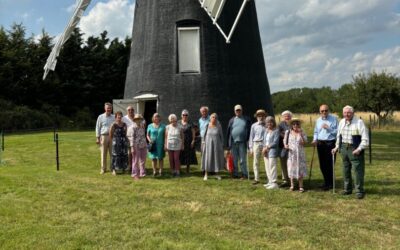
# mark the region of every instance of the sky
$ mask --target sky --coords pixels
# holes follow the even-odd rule
[[[253,0],[256,2],[264,55],[271,92],[275,92],[300,87],[316,87],[329,86],[335,89],[344,84],[352,81],[352,77],[360,73],[379,72],[384,72],[400,75],[400,0]],[[75,0],[0,0],[0,26],[9,29],[13,23],[22,23],[27,29],[27,34],[39,38],[43,29],[56,38],[65,28],[74,10]],[[131,35],[134,11],[135,0],[92,0],[79,25],[83,33],[87,36],[93,35],[97,36],[106,29],[110,38],[116,37],[123,38]]]

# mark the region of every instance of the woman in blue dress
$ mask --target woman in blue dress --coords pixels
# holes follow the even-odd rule
[[[165,138],[165,132],[166,124],[161,123],[161,119],[159,113],[155,113],[152,118],[152,123],[148,126],[147,131],[147,138],[150,144],[154,144],[149,148],[148,156],[152,161],[153,172],[153,176],[157,176],[157,172],[161,177],[163,168],[163,160],[165,156],[164,144]]]

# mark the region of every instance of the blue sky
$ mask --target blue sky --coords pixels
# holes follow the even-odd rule
[[[272,92],[289,89],[295,87],[316,87],[329,86],[336,88],[343,84],[351,81],[353,75],[360,73],[365,73],[384,70],[390,73],[400,74],[400,0],[255,0],[257,6],[260,29],[263,44],[268,76]],[[51,36],[57,36],[62,32],[72,13],[75,0],[0,0],[0,25],[9,30],[13,22],[22,23],[27,27],[27,33],[39,36],[43,27]],[[109,37],[123,37],[131,35],[134,6],[134,0],[93,0],[80,24],[82,31],[87,35],[99,35],[105,28],[109,33]]]

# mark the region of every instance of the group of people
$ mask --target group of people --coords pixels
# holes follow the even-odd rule
[[[188,173],[191,165],[197,165],[196,150],[196,137],[198,132],[201,143],[201,168],[204,174],[205,181],[211,176],[221,179],[218,173],[226,169],[226,159],[233,161],[232,178],[248,179],[247,154],[253,155],[253,168],[254,176],[253,185],[258,185],[260,181],[259,169],[262,157],[264,161],[267,180],[265,189],[276,189],[280,187],[287,187],[294,192],[297,179],[299,192],[305,192],[303,181],[307,174],[305,147],[307,143],[307,137],[301,126],[301,120],[297,118],[288,110],[282,113],[282,120],[279,124],[261,108],[253,116],[258,120],[252,124],[251,119],[243,114],[242,105],[234,105],[234,115],[229,121],[225,137],[216,113],[209,114],[208,107],[204,106],[200,108],[200,117],[197,125],[189,122],[189,113],[186,109],[182,111],[180,121],[174,113],[168,116],[168,125],[162,123],[160,115],[156,112],[152,118],[152,123],[146,127],[146,123],[140,114],[135,114],[132,106],[127,107],[127,115],[123,116],[122,112],[117,112],[112,116],[112,107],[111,103],[105,103],[105,112],[98,117],[96,128],[97,141],[101,149],[101,175],[106,172],[107,154],[111,156],[111,170],[113,174],[131,169],[132,177],[136,180],[146,176],[145,162],[147,155],[152,162],[153,176],[162,175],[165,156],[167,152],[172,175],[178,178],[181,174],[181,165],[185,165]],[[344,106],[343,111],[343,119],[338,123],[337,118],[329,113],[329,106],[321,105],[319,111],[321,115],[316,122],[314,129],[312,144],[317,149],[321,171],[324,179],[323,190],[330,190],[334,184],[333,169],[336,152],[341,153],[343,164],[344,188],[343,195],[350,195],[353,190],[351,171],[354,167],[355,175],[355,187],[356,197],[360,199],[364,198],[364,171],[365,165],[364,150],[368,145],[368,133],[363,121],[354,116],[354,109],[350,106]],[[279,157],[282,174],[282,182],[278,185],[278,159]]]

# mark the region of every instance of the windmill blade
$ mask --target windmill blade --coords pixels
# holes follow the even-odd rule
[[[75,28],[78,24],[84,12],[88,6],[90,4],[91,0],[77,0],[77,5],[75,10],[67,26],[64,31],[59,38],[52,50],[48,58],[44,67],[44,71],[43,80],[45,80],[50,70],[54,72],[57,62],[57,57],[58,57],[62,47],[69,38],[71,34]]]
[[[244,10],[246,5],[250,0],[243,0],[241,7],[239,11],[231,28],[230,29],[228,34],[227,35],[223,29],[222,29],[218,23],[218,20],[222,12],[225,5],[226,0],[199,0],[201,6],[207,13],[210,17],[213,22],[213,23],[218,29],[225,39],[226,43],[230,43],[230,40],[232,37],[237,25]]]

